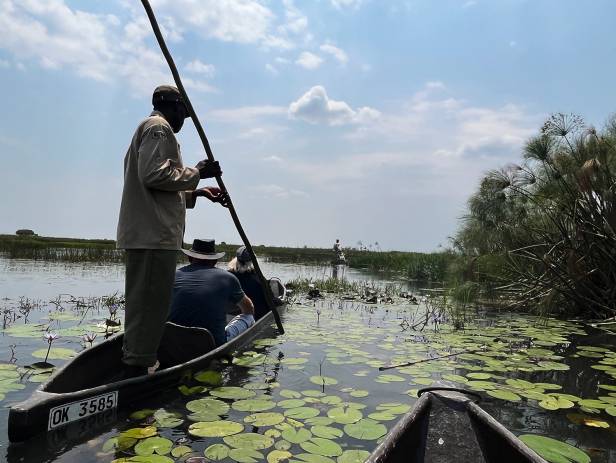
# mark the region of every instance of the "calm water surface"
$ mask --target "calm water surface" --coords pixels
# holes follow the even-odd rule
[[[595,462],[616,461],[615,419],[602,408],[594,408],[578,400],[595,399],[604,405],[614,402],[616,394],[599,386],[615,387],[616,348],[613,335],[570,323],[555,321],[542,322],[531,317],[507,314],[501,316],[479,312],[463,331],[455,332],[445,325],[436,331],[431,323],[421,332],[406,329],[407,322],[414,323],[423,309],[397,297],[390,304],[365,304],[358,299],[345,301],[330,297],[315,302],[299,298],[283,316],[287,334],[277,337],[275,330],[237,354],[235,365],[216,365],[211,368],[221,374],[221,386],[241,386],[240,395],[248,398],[226,397],[214,386],[201,382],[197,376],[185,384],[184,393],[176,389],[167,391],[123,414],[114,416],[92,428],[80,426],[42,436],[24,445],[8,446],[6,424],[10,404],[25,399],[46,375],[31,375],[21,368],[41,359],[31,354],[48,346],[41,333],[48,328],[62,335],[52,346],[77,352],[83,349],[82,333],[99,330],[95,343],[104,338],[99,325],[109,315],[105,307],[90,299],[123,291],[123,268],[119,265],[68,264],[0,259],[0,309],[19,316],[0,336],[0,363],[9,363],[12,355],[18,373],[0,374],[0,386],[6,381],[24,388],[6,392],[0,413],[0,444],[7,461],[109,462],[146,451],[142,445],[113,450],[114,438],[127,429],[146,428],[170,445],[158,451],[163,455],[124,461],[181,462],[190,456],[203,456],[205,450],[218,443],[233,449],[229,437],[197,437],[194,424],[217,420],[238,423],[245,433],[257,433],[265,440],[252,456],[236,451],[222,461],[257,461],[274,451],[291,453],[296,461],[309,461],[312,454],[320,454],[324,463],[350,456],[350,450],[372,451],[380,437],[415,400],[416,389],[444,380],[481,391],[484,397],[483,407],[516,434],[535,433],[562,440],[585,450]],[[409,368],[379,372],[378,366],[476,347],[495,337],[503,341],[484,352],[420,364]],[[286,281],[297,276],[319,278],[330,275],[332,269],[288,264],[263,263],[264,273]],[[549,410],[539,404],[551,398],[547,394],[567,394],[572,401],[569,408]],[[386,283],[381,277],[346,268],[347,279]],[[24,306],[30,303],[37,307],[28,313],[28,329],[24,329]],[[584,419],[604,423],[608,428],[584,426]],[[503,391],[514,394],[504,401],[498,394]],[[172,457],[173,453],[190,452],[182,457]],[[80,306],[74,298],[82,298],[87,304]],[[60,365],[67,360],[53,359],[53,364]],[[152,410],[131,416],[129,412]]]

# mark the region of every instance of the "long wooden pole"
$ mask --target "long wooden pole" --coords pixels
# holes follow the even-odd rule
[[[180,77],[179,73],[172,57],[167,47],[159,27],[154,13],[148,0],[141,0],[159,45],[170,69],[177,87],[181,94],[198,133],[205,150],[208,159],[214,162],[214,157],[206,135],[189,99]],[[217,176],[216,180],[219,187],[228,198],[228,208],[234,223],[241,238],[248,251],[261,284],[267,304],[270,309],[273,313],[279,332],[284,335],[284,329],[280,317],[273,300],[271,289],[260,268],[252,247],[245,232],[244,231],[227,190],[221,176]]]

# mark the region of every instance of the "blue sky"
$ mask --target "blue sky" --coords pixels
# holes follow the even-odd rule
[[[157,0],[152,2],[193,102],[224,171],[224,178],[249,237],[257,244],[328,246],[338,237],[347,245],[379,242],[382,249],[435,250],[454,233],[467,201],[483,172],[520,159],[521,147],[551,112],[575,112],[599,127],[614,110],[615,42],[612,38],[616,6],[612,0],[577,2],[566,0],[445,0],[441,1],[313,0]],[[122,186],[122,160],[136,124],[149,113],[153,87],[172,80],[154,41],[139,0],[0,0],[0,81],[5,109],[0,113],[0,152],[4,177],[0,185],[0,234],[28,227],[43,235],[114,238]],[[220,241],[240,242],[227,212],[205,201],[187,215],[186,240],[211,236]],[[193,165],[204,156],[192,123],[188,122],[178,137],[186,165]]]

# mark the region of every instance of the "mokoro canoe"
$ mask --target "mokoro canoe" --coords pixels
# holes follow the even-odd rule
[[[43,432],[57,430],[72,423],[82,420],[90,422],[97,418],[103,418],[119,410],[129,408],[135,402],[178,384],[185,376],[205,368],[216,358],[226,357],[264,332],[275,321],[270,311],[247,330],[216,349],[213,337],[209,331],[201,328],[185,327],[167,322],[158,355],[160,367],[154,374],[117,380],[122,367],[121,363],[123,334],[118,334],[99,344],[82,352],[52,375],[50,379],[37,388],[27,400],[12,406],[9,413],[8,432],[10,442],[21,442]],[[279,306],[279,311],[285,306]]]
[[[546,461],[529,448],[501,424],[475,403],[480,397],[474,393],[453,388],[427,388],[420,391],[421,395],[415,405],[390,431],[383,442],[377,447],[365,463],[445,463],[449,462],[462,463],[486,462],[491,463],[546,463]]]

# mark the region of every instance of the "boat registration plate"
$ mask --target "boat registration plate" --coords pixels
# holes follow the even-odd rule
[[[52,408],[49,413],[48,431],[67,424],[117,407],[118,399],[118,391],[114,391],[109,393],[104,394]]]

